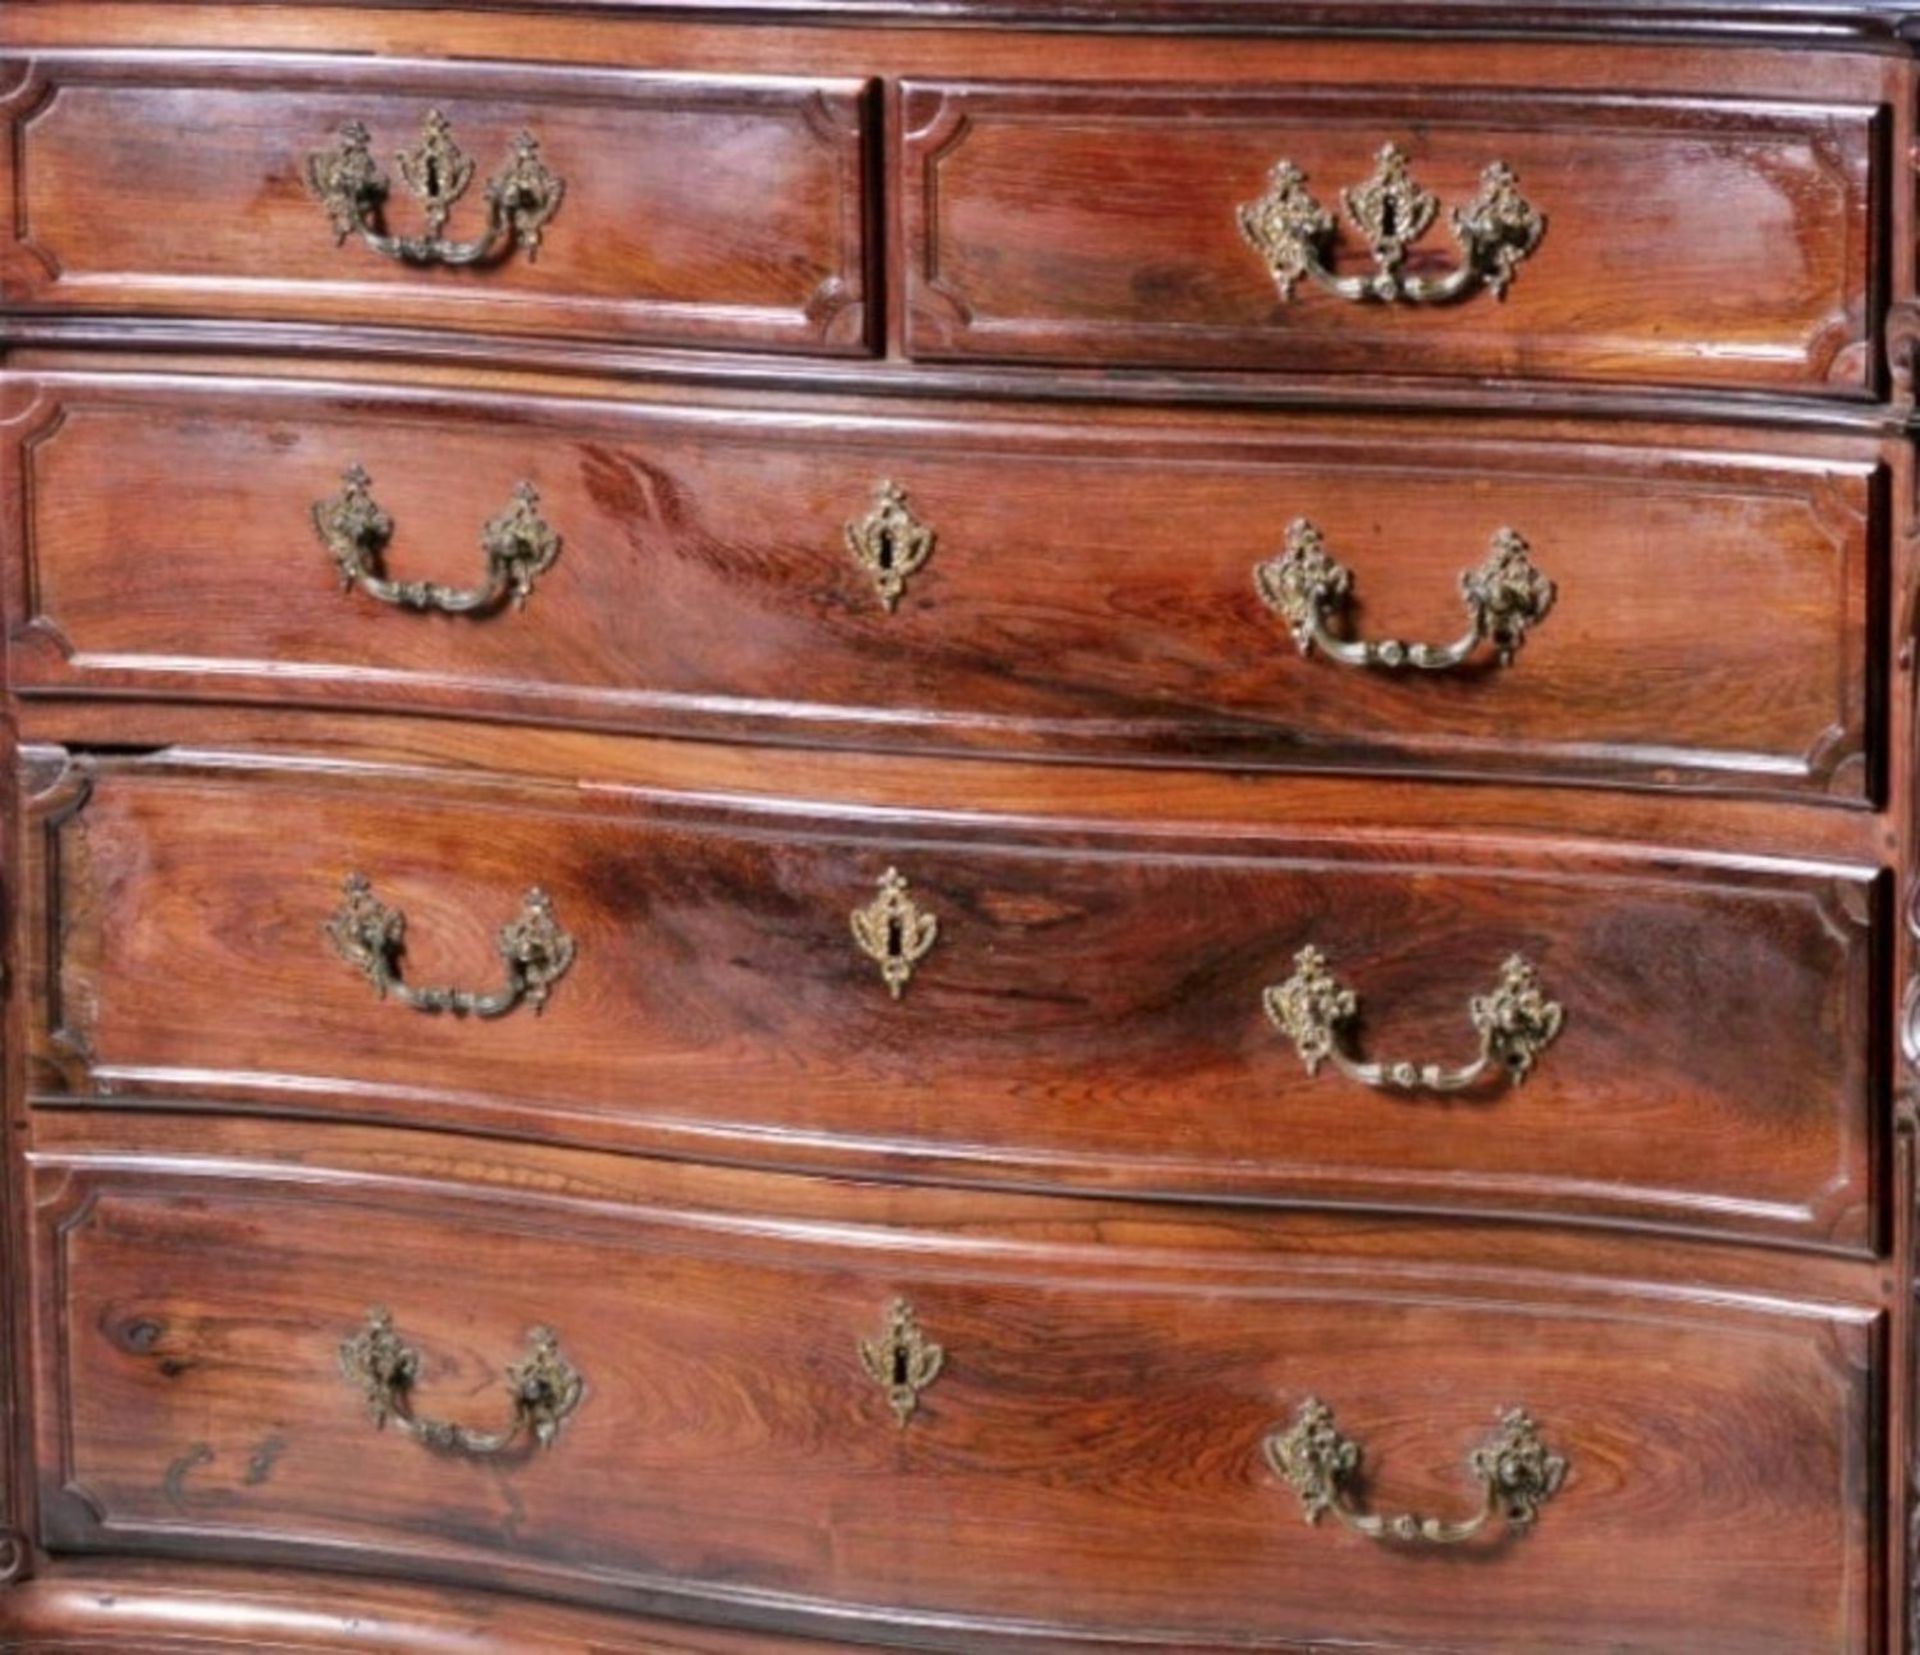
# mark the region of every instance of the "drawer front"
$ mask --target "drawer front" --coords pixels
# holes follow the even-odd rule
[[[731,80],[599,71],[315,58],[85,55],[0,63],[0,115],[10,117],[13,143],[0,146],[0,199],[12,200],[11,231],[0,243],[0,302],[17,308],[205,315],[527,332],[845,354],[865,352],[865,88],[859,81]]]
[[[1547,378],[1761,388],[1856,397],[1869,389],[1879,118],[1870,106],[1516,92],[1503,88],[1302,90],[1261,96],[1213,89],[933,82],[907,85],[900,145],[908,346],[916,357]],[[1492,222],[1508,226],[1489,244],[1453,232],[1457,215],[1477,224],[1493,187]],[[1365,295],[1335,293],[1314,276],[1314,265]],[[1491,167],[1505,168],[1519,205],[1487,179]],[[1412,302],[1404,295],[1458,290],[1443,302]],[[1397,277],[1401,297],[1379,296],[1385,277]]]
[[[452,1197],[421,1181],[92,1167],[42,1165],[36,1247],[42,1528],[53,1549],[135,1549],[406,1565],[408,1572],[706,1601],[754,1619],[854,1616],[877,1638],[898,1620],[935,1645],[969,1648],[1018,1626],[1170,1647],[1217,1640],[1512,1651],[1868,1651],[1878,1484],[1870,1449],[1880,1339],[1871,1310],[1620,1285],[1322,1255],[1174,1252],[1138,1213],[1118,1254],[1065,1224],[1002,1233],[990,1221],[958,1230]],[[1516,1535],[1498,1514],[1468,1537],[1384,1542],[1350,1530],[1329,1511],[1312,1527],[1287,1469],[1356,1520],[1413,1511],[1464,1529],[1485,1503],[1469,1454],[1498,1437],[1510,1409],[1509,1441],[1535,1448],[1509,1484],[1532,1527]],[[1313,1399],[1360,1455],[1356,1474],[1314,1473],[1297,1425]]]
[[[1642,448],[1435,434],[1395,421],[1322,429],[1300,422],[1107,423],[526,402],[505,418],[491,397],[101,382],[14,382],[19,416],[5,428],[17,489],[14,682],[26,693],[87,691],[419,706],[692,733],[1204,764],[1584,777],[1862,800],[1874,791],[1872,570],[1884,537],[1882,471],[1872,451]],[[1473,605],[1461,582],[1513,554],[1533,572],[1503,669],[1494,595]],[[1350,576],[1306,614],[1284,590],[1316,541]],[[1455,649],[1438,671],[1385,658],[1395,638]],[[384,533],[343,526],[352,508],[382,514]],[[486,547],[521,558],[517,592]],[[424,612],[400,587],[440,586]],[[510,532],[517,511],[549,538]]]
[[[25,889],[50,892],[35,986],[37,1086],[53,1100],[169,1097],[675,1149],[783,1164],[873,1167],[1055,1186],[1478,1208],[1648,1220],[1861,1250],[1875,1233],[1881,893],[1871,872],[1633,853],[1334,827],[1221,838],[804,815],[774,807],[428,785],[403,773],[343,774],[186,759],[77,767],[40,800]],[[1442,1072],[1409,1088],[1356,1067],[1384,1059]],[[407,1002],[442,987],[476,997],[464,1017]]]

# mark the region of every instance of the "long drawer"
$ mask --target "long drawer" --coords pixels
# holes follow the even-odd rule
[[[34,1257],[42,1536],[54,1550],[137,1550],[323,1562],[473,1579],[968,1649],[1016,1632],[1080,1634],[1163,1648],[1220,1643],[1491,1652],[1864,1652],[1874,1648],[1876,1386],[1884,1382],[1878,1313],[1842,1302],[1550,1275],[1520,1264],[1448,1267],[1443,1252],[1303,1235],[1296,1248],[1122,1207],[916,1225],[912,1192],[843,1194],[844,1211],[771,1217],[751,1189],[742,1208],[614,1204],[591,1191],[487,1198],[422,1179],[404,1155],[373,1173],[41,1158]]]
[[[1452,86],[1243,88],[925,81],[903,87],[900,156],[908,350],[920,358],[983,359],[1737,386],[1858,397],[1874,387],[1876,212],[1887,133],[1874,106]]]
[[[48,1103],[142,1097],[377,1118],[769,1162],[887,1169],[1035,1185],[1525,1211],[1679,1224],[1859,1251],[1878,1233],[1886,913],[1873,868],[1339,824],[1207,835],[683,797],[617,789],[463,784],[373,765],[185,755],[75,764],[37,800],[23,883],[31,901],[34,1085]]]
[[[1441,434],[1407,421],[1102,420],[831,408],[592,403],[340,387],[56,378],[13,381],[0,473],[21,504],[0,526],[16,588],[13,681],[24,694],[110,693],[416,707],[702,734],[1241,766],[1495,773],[1834,797],[1856,803],[1875,793],[1880,738],[1867,713],[1885,631],[1874,595],[1885,541],[1883,466],[1874,447],[1782,438],[1749,447],[1666,434],[1638,446],[1579,427],[1546,441],[1496,426]]]
[[[698,76],[532,66],[389,61],[315,55],[85,52],[0,62],[0,201],[10,206],[0,238],[0,304],[17,309],[200,315],[647,340],[844,355],[867,352],[867,87],[861,80]]]

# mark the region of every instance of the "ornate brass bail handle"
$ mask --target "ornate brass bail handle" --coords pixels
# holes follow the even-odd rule
[[[339,1356],[342,1375],[361,1388],[369,1414],[377,1429],[392,1425],[433,1450],[475,1457],[493,1457],[507,1453],[524,1440],[541,1448],[551,1447],[563,1422],[578,1408],[584,1389],[583,1379],[561,1353],[553,1332],[540,1326],[530,1331],[527,1355],[506,1370],[512,1409],[507,1425],[490,1431],[422,1417],[413,1411],[412,1394],[420,1369],[419,1353],[396,1336],[388,1310],[375,1307],[360,1332],[340,1345]]]
[[[1464,1519],[1443,1519],[1410,1513],[1386,1516],[1359,1511],[1349,1501],[1349,1488],[1359,1479],[1362,1450],[1337,1430],[1329,1407],[1311,1397],[1302,1403],[1290,1428],[1269,1434],[1263,1445],[1266,1460],[1300,1497],[1306,1522],[1313,1526],[1329,1511],[1346,1527],[1366,1538],[1438,1546],[1468,1542],[1498,1517],[1514,1535],[1531,1529],[1542,1507],[1559,1491],[1567,1473],[1567,1461],[1546,1448],[1530,1415],[1516,1408],[1501,1414],[1496,1432],[1467,1456],[1470,1475],[1484,1490],[1480,1509]]]
[[[418,1011],[488,1019],[501,1016],[524,1003],[537,1013],[545,1006],[553,984],[565,974],[574,959],[576,944],[556,923],[549,897],[536,887],[526,893],[520,913],[500,929],[497,945],[507,973],[501,987],[490,992],[411,987],[400,976],[406,925],[405,914],[378,901],[366,877],[354,872],[344,882],[342,904],[323,929],[338,955],[367,978],[381,998],[391,998]]]
[[[472,180],[475,165],[454,140],[448,119],[436,108],[426,115],[419,143],[395,156],[403,183],[420,204],[428,227],[424,236],[393,235],[385,228],[384,209],[391,183],[372,156],[369,130],[357,120],[345,124],[334,147],[308,155],[306,181],[329,215],[338,245],[355,235],[378,254],[412,265],[476,266],[523,246],[530,263],[536,259],[544,229],[560,206],[566,185],[541,162],[538,143],[528,132],[518,134],[509,163],[484,186],[489,220],[483,234],[470,241],[449,240],[441,233]]]
[[[1558,589],[1532,562],[1527,541],[1511,528],[1501,528],[1493,535],[1486,559],[1478,568],[1462,572],[1459,583],[1468,614],[1467,630],[1452,642],[1439,645],[1396,640],[1360,641],[1337,637],[1329,623],[1350,602],[1354,581],[1352,571],[1328,554],[1320,529],[1303,518],[1288,525],[1282,555],[1255,566],[1254,583],[1261,601],[1285,621],[1302,655],[1318,650],[1341,665],[1435,671],[1461,668],[1483,643],[1490,645],[1498,665],[1510,666],[1530,631],[1549,616]]]
[[[1285,982],[1264,989],[1263,1004],[1268,1018],[1294,1045],[1310,1077],[1328,1060],[1347,1078],[1381,1091],[1453,1093],[1470,1089],[1494,1072],[1511,1084],[1522,1084],[1563,1027],[1563,1007],[1543,994],[1534,967],[1517,953],[1505,961],[1493,992],[1469,999],[1469,1017],[1479,1037],[1479,1053],[1472,1062],[1456,1068],[1402,1061],[1365,1062],[1343,1050],[1344,1030],[1359,1015],[1358,997],[1328,971],[1322,952],[1308,945],[1296,955],[1294,972]]]
[[[1485,168],[1477,195],[1468,205],[1450,210],[1448,226],[1461,252],[1461,263],[1442,277],[1411,276],[1403,268],[1411,247],[1427,232],[1438,212],[1438,200],[1413,180],[1405,153],[1390,143],[1378,152],[1375,171],[1365,183],[1340,193],[1346,216],[1365,239],[1376,267],[1371,275],[1337,275],[1332,268],[1337,222],[1307,190],[1305,173],[1285,158],[1272,167],[1267,193],[1237,209],[1242,236],[1264,260],[1283,299],[1289,300],[1303,275],[1343,299],[1424,305],[1448,303],[1483,288],[1502,300],[1518,266],[1540,245],[1547,220],[1520,194],[1514,172],[1497,160]]]
[[[388,579],[383,571],[384,553],[394,534],[393,518],[372,498],[370,475],[358,463],[346,471],[340,493],[314,504],[311,512],[316,533],[338,568],[345,591],[356,587],[377,600],[403,609],[458,614],[478,614],[492,611],[510,594],[516,608],[525,606],[537,578],[552,566],[560,552],[561,538],[540,515],[538,492],[529,481],[517,484],[508,507],[482,527],[480,541],[486,576],[481,586],[457,589],[429,581],[403,582]]]

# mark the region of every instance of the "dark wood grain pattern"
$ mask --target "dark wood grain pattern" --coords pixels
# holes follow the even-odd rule
[[[1459,85],[1429,92],[1253,94],[1209,88],[960,85],[906,85],[900,150],[907,344],[914,356],[1337,370],[1373,368],[1384,357],[1411,371],[1770,386],[1855,396],[1872,386],[1870,173],[1880,146],[1870,108],[1786,109],[1729,102],[1519,97]],[[1422,185],[1452,204],[1469,202],[1488,163],[1505,161],[1548,226],[1503,303],[1484,294],[1442,310],[1340,301],[1304,283],[1290,303],[1280,299],[1263,261],[1241,239],[1236,209],[1260,196],[1276,161],[1293,160],[1323,205],[1337,212],[1340,188],[1363,184],[1384,142],[1404,148]],[[1459,251],[1438,227],[1409,255],[1409,273],[1440,274]]]
[[[344,321],[376,314],[381,320],[839,353],[866,349],[864,90],[857,81],[699,81],[645,74],[266,58],[51,56],[0,65],[13,140],[0,167],[0,198],[12,202],[12,234],[0,248],[0,302],[19,308],[201,312]],[[345,122],[362,121],[393,184],[388,213],[401,234],[420,230],[391,157],[417,141],[423,117],[438,107],[477,169],[447,233],[472,236],[484,220],[482,180],[506,163],[517,130],[530,130],[567,191],[532,263],[520,251],[480,269],[425,269],[387,261],[353,240],[340,247],[306,180],[307,156],[334,145]]]
[[[1911,1655],[1920,1650],[1917,1227],[1920,518],[1912,358],[1920,333],[1920,12],[1903,0],[554,0],[473,4],[25,0],[0,13],[0,1652],[772,1655],[782,1649],[1457,1655]],[[1330,211],[1391,140],[1443,206],[1410,265],[1431,276],[1456,256],[1444,219],[1502,159],[1548,223],[1508,294],[1424,310],[1277,291],[1234,219],[1288,154]],[[527,128],[569,192],[534,261],[409,270],[334,240],[304,163],[357,118],[386,170],[438,106],[477,170],[447,232],[477,232],[485,182]],[[1411,679],[1301,657],[1253,584],[1299,517],[1354,571],[1353,636],[1447,639],[1494,529],[1518,530],[1560,594],[1511,667]],[[1473,1505],[1467,1452],[1522,1405],[1570,1471],[1533,1535],[1436,1556],[1308,1524],[1259,1446],[1313,1392],[1366,1451],[1359,1501],[1445,1517]],[[1259,1003],[1311,942],[1358,995],[1357,1055],[1461,1065],[1476,1051],[1468,1005],[1521,950],[1566,1018],[1527,1084],[1438,1099],[1308,1073]],[[506,1367],[545,1322],[587,1381],[553,1448],[481,1466],[374,1428],[336,1353],[379,1302],[423,1353],[418,1409],[483,1428],[507,1417]],[[526,482],[561,546],[524,608],[465,618],[400,613],[340,585],[309,516],[357,461],[394,520],[393,577],[475,585],[482,528]],[[538,882],[579,949],[540,1016],[429,1017],[377,992],[322,935],[351,870],[406,914],[405,980],[482,991],[501,982],[500,931]],[[889,614],[844,538],[888,478],[938,539]],[[890,866],[940,928],[895,999],[849,923]],[[858,1354],[905,1296],[946,1361],[903,1430]],[[392,228],[422,227],[396,181]]]
[[[1134,1248],[1117,1277],[1098,1251],[1031,1245],[1010,1256],[985,1231],[964,1242],[643,1211],[612,1220],[531,1201],[493,1210],[434,1202],[425,1190],[50,1168],[41,1180],[42,1443],[47,1540],[57,1548],[219,1546],[233,1556],[401,1556],[422,1573],[474,1577],[499,1566],[559,1589],[572,1577],[765,1609],[853,1612],[881,1597],[912,1614],[960,1618],[943,1643],[1033,1622],[1162,1645],[1190,1637],[1472,1640],[1484,1650],[1664,1650],[1697,1637],[1752,1651],[1865,1650],[1869,1472],[1856,1444],[1875,1359],[1870,1312],[1739,1299],[1673,1305],[1613,1283],[1539,1296],[1519,1278],[1374,1275],[1359,1267],[1216,1263],[1197,1279],[1181,1256]],[[1524,1401],[1572,1465],[1567,1487],[1528,1539],[1471,1557],[1472,1594],[1446,1584],[1459,1567],[1303,1524],[1296,1501],[1260,1462],[1259,1440],[1307,1394],[1327,1396],[1367,1444],[1379,1500],[1443,1511],[1461,1499],[1462,1456],[1498,1407]],[[589,1390],[550,1451],[488,1470],[374,1432],[335,1358],[372,1299],[388,1303],[423,1352],[422,1395],[470,1417],[498,1408],[502,1363],[534,1320],[553,1326]],[[948,1360],[908,1427],[897,1427],[856,1353],[897,1293],[908,1296]],[[1346,1586],[1336,1599],[1314,1589],[1332,1570]]]
[[[1862,799],[1878,764],[1867,732],[1874,551],[1884,531],[1880,463],[1748,448],[1682,455],[1610,441],[1519,442],[1491,430],[1439,439],[1398,421],[1328,433],[1307,422],[1212,422],[1175,433],[1012,410],[1002,418],[688,404],[589,412],[567,402],[395,394],[48,382],[10,429],[21,483],[15,681],[26,694],[83,690],[424,706],[701,733],[1299,768],[1358,767],[1581,776]],[[1302,517],[1355,572],[1354,632],[1448,640],[1466,625],[1458,585],[1501,526],[1518,527],[1559,589],[1555,608],[1506,671],[1485,651],[1458,673],[1396,673],[1303,658],[1252,579]],[[395,577],[473,586],[481,579],[480,529],[529,481],[563,549],[523,609],[449,620],[344,595],[311,513],[360,462],[397,527],[385,563]],[[891,613],[845,543],[884,479],[897,482],[937,543]]]
[[[1877,919],[1872,870],[1662,860],[1567,846],[1552,855],[1429,836],[1237,836],[1234,844],[952,827],[925,813],[875,821],[634,801],[613,806],[264,772],[242,780],[183,766],[105,766],[73,771],[43,799],[47,831],[25,874],[48,893],[35,991],[40,1087],[52,1098],[173,1097],[692,1149],[778,1162],[787,1143],[981,1179],[1638,1217],[1857,1248],[1873,1234]],[[1567,1009],[1566,1031],[1524,1087],[1449,1100],[1380,1096],[1328,1072],[1311,1078],[1260,1006],[1310,944],[1363,996],[1359,1040],[1376,1051],[1452,1065],[1476,1050],[1466,1004],[1520,951]],[[480,1022],[429,1017],[376,997],[321,933],[354,871],[406,914],[409,979],[487,989],[503,972],[491,940],[532,884],[547,890],[579,957],[543,1012]],[[897,1002],[849,930],[891,865],[939,920],[939,940]]]

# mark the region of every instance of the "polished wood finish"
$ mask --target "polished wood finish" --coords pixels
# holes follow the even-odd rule
[[[1332,370],[1367,368],[1386,355],[1405,371],[1753,385],[1857,396],[1872,386],[1870,175],[1880,148],[1870,108],[1786,109],[1727,101],[1505,95],[1467,83],[1429,92],[1305,90],[1264,96],[1238,89],[909,83],[900,94],[907,349],[916,356]],[[1387,142],[1400,143],[1420,184],[1454,207],[1470,202],[1489,163],[1506,162],[1548,226],[1501,301],[1484,292],[1437,311],[1412,306],[1344,301],[1303,282],[1290,302],[1281,298],[1261,257],[1243,242],[1236,210],[1261,195],[1275,162],[1292,160],[1323,207],[1339,212],[1339,190],[1363,185]],[[1407,274],[1439,276],[1459,261],[1460,248],[1436,229],[1408,255]],[[1362,247],[1349,267],[1372,270]]]
[[[1875,963],[1888,943],[1874,869],[1824,870],[1566,845],[1550,857],[1427,834],[1382,836],[1358,856],[1339,833],[1150,841],[1108,831],[1071,835],[894,813],[883,823],[633,798],[608,810],[570,799],[248,767],[220,758],[188,764],[90,764],[65,771],[41,797],[45,832],[22,866],[45,906],[32,935],[35,1089],[53,1101],[196,1098],[600,1142],[638,1142],[780,1163],[788,1145],[1014,1182],[1628,1216],[1861,1249],[1876,1233]],[[1310,944],[1364,997],[1364,1045],[1421,1061],[1464,1062],[1475,1049],[1467,1002],[1522,952],[1570,1015],[1531,1079],[1450,1102],[1374,1094],[1329,1072],[1311,1078],[1260,1006]],[[579,953],[545,1008],[483,1023],[424,1016],[375,995],[321,938],[350,872],[406,914],[406,977],[489,989],[502,971],[490,937],[537,883]],[[847,927],[892,865],[939,920],[940,938],[897,1003]]]
[[[12,239],[0,244],[0,302],[26,309],[206,312],[306,320],[357,320],[374,311],[385,321],[840,353],[866,349],[866,92],[858,81],[693,80],[644,74],[287,58],[47,56],[0,63],[0,111],[15,136],[0,158],[0,199],[14,203]],[[417,234],[419,206],[407,197],[391,155],[417,142],[424,115],[437,107],[476,167],[467,198],[455,206],[449,236],[476,235],[484,221],[483,180],[507,162],[517,130],[530,130],[566,192],[533,261],[517,250],[475,270],[422,269],[383,259],[351,238],[340,246],[307,181],[308,156],[333,146],[346,122],[363,122],[394,185],[385,211],[397,233]]]
[[[1915,1648],[1915,1134],[1920,1015],[1915,726],[1919,12],[1882,0],[1306,0],[525,0],[467,5],[18,0],[0,10],[0,886],[0,1403],[0,1650],[284,1650],[1333,1649],[1910,1655]],[[1549,223],[1507,295],[1423,310],[1278,293],[1233,220],[1286,152],[1330,211],[1393,140],[1444,208],[1410,262],[1432,274],[1455,254],[1443,218],[1501,158]],[[301,171],[356,116],[386,169],[437,104],[477,169],[448,233],[478,230],[483,185],[525,127],[569,190],[540,247],[473,270],[403,268],[333,237]],[[1560,596],[1510,668],[1405,677],[1300,656],[1251,579],[1301,516],[1353,570],[1352,635],[1445,639],[1494,528],[1521,531]],[[1362,1446],[1369,1509],[1463,1514],[1495,1409],[1527,1406],[1569,1472],[1532,1534],[1441,1555],[1312,1526],[1259,1447],[1311,1389]],[[1360,997],[1356,1051],[1451,1064],[1475,1051],[1468,1005],[1518,947],[1566,1016],[1527,1084],[1446,1100],[1309,1077],[1258,1001],[1311,941]],[[481,527],[528,481],[562,545],[525,607],[474,618],[401,613],[341,587],[309,516],[357,460],[394,520],[394,577],[474,584]],[[337,1354],[376,1302],[423,1351],[419,1412],[495,1426],[532,1323],[550,1323],[587,1389],[551,1447],[482,1467],[374,1427]],[[321,933],[354,869],[405,913],[409,981],[494,986],[503,926],[538,881],[579,950],[541,1015],[436,1019],[379,997]],[[843,540],[888,478],[938,539],[890,615]],[[848,924],[892,865],[941,928],[896,1001]],[[901,1295],[946,1359],[903,1430],[859,1356]]]
[[[42,1169],[36,1271],[42,1317],[42,1508],[59,1546],[192,1549],[214,1538],[233,1556],[351,1558],[403,1547],[411,1566],[456,1579],[505,1569],[560,1589],[576,1573],[634,1593],[716,1597],[737,1615],[855,1616],[882,1596],[949,1648],[1025,1624],[1160,1645],[1233,1636],[1374,1640],[1472,1636],[1482,1648],[1659,1649],[1720,1636],[1750,1649],[1868,1648],[1857,1579],[1871,1538],[1861,1423],[1873,1386],[1875,1317],[1855,1309],[1747,1301],[1671,1305],[1620,1282],[1540,1291],[1497,1272],[1473,1284],[1342,1259],[1193,1262],[1140,1238],[1118,1277],[1093,1253],[1029,1240],[1010,1258],[989,1228],[951,1240],[638,1209],[614,1219],[536,1199],[493,1210],[372,1184],[66,1168]],[[1328,1397],[1368,1444],[1377,1499],[1431,1509],[1460,1502],[1461,1456],[1499,1406],[1524,1401],[1573,1468],[1565,1492],[1446,1622],[1441,1605],[1402,1596],[1409,1558],[1302,1522],[1292,1495],[1260,1461],[1257,1444],[1306,1394]],[[470,1416],[498,1410],[501,1362],[533,1320],[551,1324],[589,1389],[551,1449],[493,1474],[375,1431],[333,1357],[376,1299],[423,1352],[423,1394]],[[857,1346],[897,1294],[909,1298],[948,1362],[903,1429],[859,1367]],[[1351,1588],[1333,1600],[1315,1589],[1332,1570]]]
[[[18,385],[22,409],[6,426],[18,497],[15,679],[25,695],[88,691],[416,706],[712,734],[1279,767],[1496,772],[1829,795],[1859,803],[1881,771],[1868,711],[1879,663],[1876,569],[1885,535],[1886,465],[1791,442],[1703,451],[1624,445],[1608,427],[1536,443],[1490,427],[1437,439],[1420,422],[1193,421],[1178,431],[1015,408],[990,418],[945,416],[938,404],[881,410],[691,402],[617,408],[447,393],[387,394],[119,378]],[[1501,526],[1517,526],[1561,594],[1512,667],[1497,670],[1488,649],[1453,674],[1362,672],[1301,653],[1252,580],[1296,518],[1311,519],[1357,576],[1351,625],[1358,634],[1450,638],[1465,625],[1458,584]],[[563,549],[523,608],[450,621],[344,595],[311,513],[363,461],[396,529],[384,563],[395,578],[477,583],[480,530],[529,481]],[[936,546],[890,612],[845,542],[885,479],[897,482]]]

